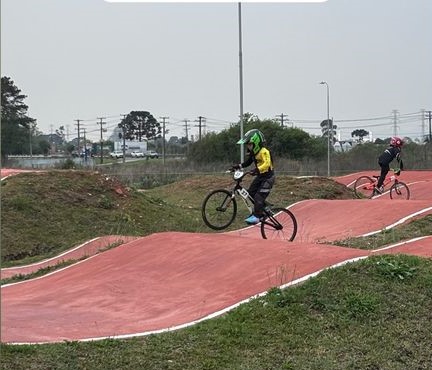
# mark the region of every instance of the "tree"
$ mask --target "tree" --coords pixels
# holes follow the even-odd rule
[[[23,101],[27,96],[22,94],[20,89],[14,85],[14,82],[8,77],[5,76],[1,78],[1,120],[2,124],[1,133],[1,152],[2,162],[7,159],[8,154],[17,154],[28,153],[32,134],[35,127],[35,119],[28,117],[27,114],[28,107]]]
[[[280,123],[270,119],[261,120],[257,118],[253,120],[248,120],[244,127],[244,132],[254,128],[261,130],[265,137],[268,147],[272,149],[272,154],[276,157],[281,157],[294,159],[313,158],[321,158],[326,152],[326,144],[322,138],[311,137],[307,132],[297,128],[280,127]],[[241,125],[237,123],[219,133],[209,133],[202,138],[202,140],[192,144],[189,149],[188,158],[192,161],[199,163],[212,163],[216,162],[233,163],[238,163],[240,146],[235,143],[237,143]]]
[[[337,125],[335,125],[334,126],[333,121],[332,119],[326,120],[323,120],[320,125],[321,126],[322,136],[327,138],[329,135],[329,133],[331,133],[331,137],[334,144],[336,140],[336,133]]]
[[[135,140],[142,141],[143,138],[150,140],[160,137],[161,132],[161,128],[160,124],[149,112],[145,111],[131,111],[121,122],[118,127],[123,128],[124,138],[128,140]],[[120,138],[123,138],[123,134],[119,133]]]
[[[47,140],[43,139],[36,144],[38,144],[36,148],[36,153],[39,152],[45,155],[48,155],[51,149],[51,145]]]
[[[358,137],[358,141],[361,142],[363,142],[363,138],[369,134],[369,132],[363,129],[355,129],[351,134],[352,137]]]
[[[64,144],[66,140],[65,128],[62,124],[58,129],[57,128],[55,132],[61,139],[61,144]]]

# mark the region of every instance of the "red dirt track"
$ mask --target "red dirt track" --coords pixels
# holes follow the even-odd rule
[[[62,259],[91,254],[107,244],[120,239],[126,243],[116,248],[100,253],[64,269],[37,279],[3,286],[1,290],[1,341],[9,343],[31,343],[60,342],[64,340],[89,340],[107,337],[127,337],[178,328],[217,315],[249,298],[266,292],[269,288],[291,283],[339,263],[379,253],[404,253],[432,258],[432,236],[373,251],[367,251],[315,243],[327,242],[377,231],[397,223],[432,213],[432,171],[407,171],[399,178],[411,187],[412,201],[390,200],[388,194],[372,200],[309,200],[290,206],[299,223],[298,235],[293,243],[262,240],[257,226],[232,232],[216,234],[167,232],[140,238],[112,237],[100,238],[97,246],[90,244],[74,248],[71,255],[63,254]],[[334,179],[347,185],[358,177],[359,173]],[[18,273],[17,269],[3,269],[2,278]],[[27,267],[26,273],[43,266]],[[55,263],[51,260],[43,263]]]

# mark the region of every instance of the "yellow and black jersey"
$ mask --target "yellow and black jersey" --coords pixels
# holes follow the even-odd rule
[[[254,163],[258,171],[258,176],[262,176],[266,177],[269,176],[273,176],[274,172],[273,162],[272,158],[271,153],[267,148],[263,147],[258,151],[258,153],[254,155],[252,151],[248,151],[249,157],[240,165],[244,168]]]

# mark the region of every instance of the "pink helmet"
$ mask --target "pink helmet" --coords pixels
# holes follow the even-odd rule
[[[401,138],[397,137],[392,137],[390,141],[390,145],[393,146],[398,147],[402,147],[403,144],[403,140]]]

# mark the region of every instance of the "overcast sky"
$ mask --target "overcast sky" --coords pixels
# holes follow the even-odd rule
[[[37,120],[37,127],[46,134],[62,125],[68,128],[69,140],[76,136],[76,119],[83,120],[89,137],[99,138],[98,117],[106,117],[107,137],[123,115],[133,110],[147,110],[156,118],[167,117],[168,135],[185,136],[185,118],[191,134],[198,135],[197,121],[199,116],[206,117],[206,130],[218,131],[239,120],[240,109],[239,76],[239,30],[238,3],[110,3],[103,0],[1,0],[1,75],[10,77],[27,97],[28,114]],[[344,138],[349,138],[356,127],[372,131],[374,137],[390,137],[394,132],[393,115],[397,110],[397,134],[414,138],[428,131],[428,121],[422,120],[421,109],[432,110],[432,21],[432,0],[330,0],[322,3],[242,3],[243,96],[244,112],[250,112],[262,119],[284,115],[284,123],[303,128],[313,134],[320,134],[319,123],[327,117],[327,88],[319,81],[326,81],[329,87],[330,113]]]

